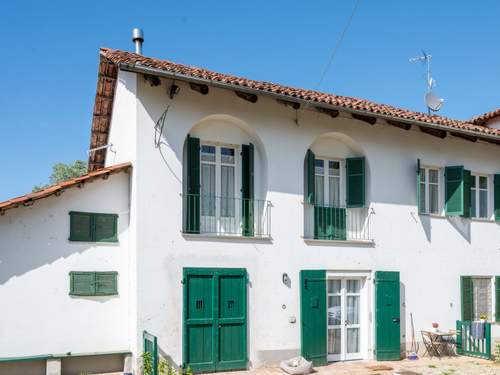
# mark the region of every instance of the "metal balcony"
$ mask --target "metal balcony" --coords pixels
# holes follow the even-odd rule
[[[183,232],[187,234],[195,234],[219,236],[239,236],[259,238],[269,238],[271,235],[271,205],[269,201],[263,200],[237,198],[231,197],[209,196],[203,195],[183,194],[183,201],[184,218],[183,225]]]
[[[304,218],[305,222],[304,233],[304,238],[308,239],[323,240],[352,241],[368,242],[372,240],[370,230],[370,224],[371,212],[368,207],[348,208],[344,206],[335,206],[312,204],[304,204]]]

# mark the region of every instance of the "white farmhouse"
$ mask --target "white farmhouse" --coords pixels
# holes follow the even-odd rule
[[[140,374],[140,355],[155,335],[159,354],[178,366],[188,366],[196,372],[224,371],[269,365],[300,354],[320,365],[333,361],[364,359],[397,360],[411,351],[412,332],[421,343],[421,332],[438,323],[442,332],[457,328],[457,321],[487,320],[486,339],[500,338],[500,246],[500,131],[496,112],[465,121],[423,114],[359,99],[294,88],[227,75],[105,47],[101,52],[91,135],[89,175],[0,204],[0,374],[74,373],[122,369]]]

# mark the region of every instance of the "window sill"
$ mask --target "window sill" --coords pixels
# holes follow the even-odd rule
[[[487,218],[469,218],[471,221],[476,222],[495,223],[495,220]]]
[[[495,223],[496,222],[494,219],[484,218],[475,218],[459,216],[448,216],[441,214],[421,213],[419,213],[419,216],[430,217],[432,218],[443,219],[449,218],[456,217],[475,222]]]
[[[215,240],[228,241],[232,240],[239,241],[248,241],[255,242],[253,241],[262,242],[272,242],[272,236],[254,236],[232,235],[221,235],[205,233],[198,234],[196,233],[187,233],[181,232],[181,234],[185,239],[192,240]]]
[[[357,240],[353,239],[343,240],[331,240],[315,239],[302,237],[304,241],[306,244],[317,245],[337,245],[335,246],[342,245],[364,245],[369,247],[373,247],[375,245],[375,241],[373,240]]]
[[[431,217],[433,218],[444,219],[446,218],[446,216],[442,214],[426,213],[419,213],[420,216]]]
[[[102,241],[84,240],[68,238],[68,241],[71,243],[80,243],[99,244],[119,244],[119,241],[117,240]]]

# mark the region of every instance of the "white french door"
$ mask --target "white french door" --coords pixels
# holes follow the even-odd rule
[[[223,234],[238,234],[240,230],[239,215],[239,202],[236,193],[240,183],[236,177],[238,172],[237,167],[237,156],[236,147],[232,146],[224,146],[207,143],[201,144],[200,163],[200,210],[201,226],[200,230],[202,233]]]
[[[347,360],[362,359],[361,340],[361,334],[365,334],[362,329],[361,308],[361,294],[363,278],[340,277],[328,279],[327,284],[327,329],[328,361],[342,361]]]

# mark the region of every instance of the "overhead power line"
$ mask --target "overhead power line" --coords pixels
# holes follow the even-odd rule
[[[341,34],[340,35],[327,63],[323,71],[320,79],[318,83],[317,84],[316,88],[319,88],[323,82],[324,79],[333,61],[342,42],[350,26],[356,12],[361,1],[362,0],[356,0],[356,2],[354,6],[350,16]]]

